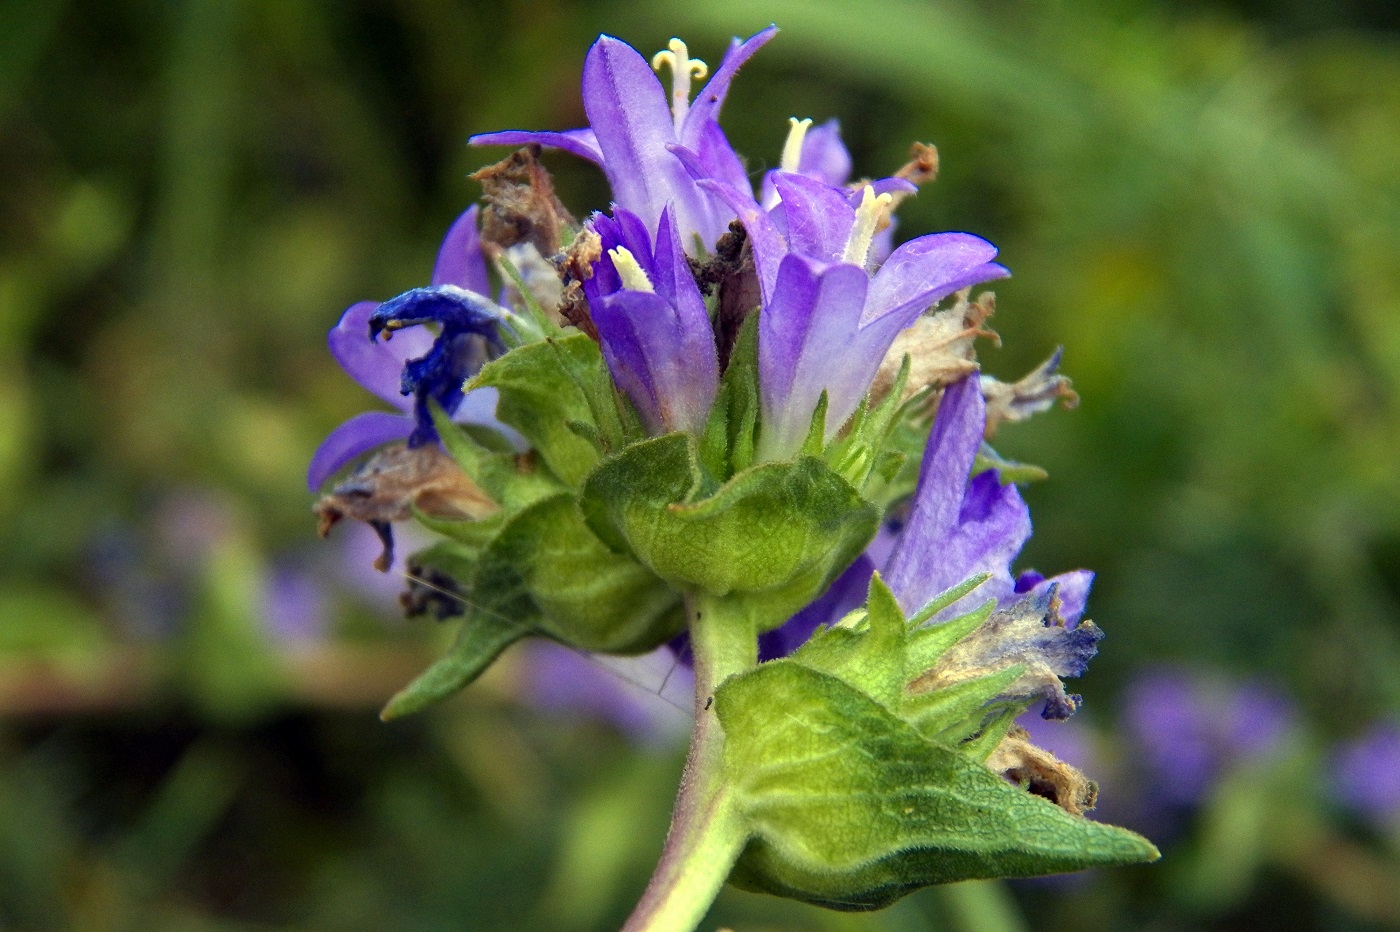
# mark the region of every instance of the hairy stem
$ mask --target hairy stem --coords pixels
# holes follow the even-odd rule
[[[713,692],[725,678],[756,666],[756,635],[753,622],[739,606],[722,599],[700,595],[687,598],[696,683],[694,728],[675,808],[660,862],[634,912],[623,927],[623,932],[689,932],[699,925],[725,881],[747,838],[723,775],[723,734],[713,707]]]

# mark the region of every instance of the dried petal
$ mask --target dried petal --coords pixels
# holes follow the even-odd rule
[[[383,552],[373,565],[384,573],[391,564],[393,543],[390,523],[410,519],[414,509],[432,517],[456,520],[480,520],[497,512],[500,508],[466,474],[451,457],[434,443],[413,447],[397,443],[375,455],[347,479],[318,501],[313,510],[318,519],[318,534],[324,538],[335,524],[344,518],[359,520],[374,528],[384,544]]]

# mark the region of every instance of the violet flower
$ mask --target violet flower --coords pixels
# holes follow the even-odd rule
[[[331,353],[350,377],[402,413],[371,411],[354,416],[332,431],[313,454],[306,479],[313,492],[349,461],[374,448],[395,441],[426,442],[436,439],[426,402],[432,398],[460,423],[492,423],[496,400],[495,389],[479,389],[464,400],[461,384],[483,361],[484,344],[495,341],[496,318],[484,296],[490,288],[477,230],[478,208],[474,205],[460,215],[450,228],[440,248],[429,287],[412,291],[384,303],[359,302],[349,307],[327,337]],[[410,326],[430,320],[443,323],[442,339],[423,328]],[[409,328],[389,339],[375,340],[382,331]]]
[[[1241,763],[1266,758],[1278,750],[1292,727],[1294,715],[1290,702],[1277,692],[1254,684],[1236,684],[1210,680],[1179,669],[1158,669],[1139,676],[1127,690],[1124,705],[1126,730],[1151,791],[1150,798],[1184,808],[1198,803],[1214,786],[1224,772]]]
[[[708,250],[725,232],[735,213],[721,200],[704,191],[671,149],[680,146],[692,153],[703,176],[743,187],[749,184],[743,164],[716,122],[733,78],[740,66],[777,32],[774,25],[743,41],[734,39],[713,75],[691,102],[689,91],[692,78],[703,79],[709,72],[704,62],[690,58],[685,42],[675,39],[649,63],[635,50],[617,38],[602,35],[589,50],[583,70],[582,95],[589,128],[560,132],[504,131],[470,137],[474,145],[525,145],[534,143],[563,149],[600,165],[610,182],[615,205],[638,217],[650,233],[657,232],[662,212],[670,205],[682,248],[693,255],[697,242]],[[669,95],[654,71],[665,65],[670,68],[672,88]]]
[[[1341,746],[1334,757],[1331,769],[1333,791],[1344,805],[1373,822],[1383,830],[1400,826],[1400,722],[1379,722],[1356,738]]]
[[[718,387],[718,360],[712,326],[703,299],[684,254],[669,206],[660,216],[653,250],[641,219],[619,207],[612,218],[596,216],[591,225],[601,238],[602,258],[593,265],[593,277],[583,284],[606,362],[616,382],[636,406],[646,427],[653,435],[679,430],[698,435],[703,429]]]
[[[963,232],[922,235],[899,246],[872,274],[871,243],[887,216],[893,192],[915,190],[910,182],[891,177],[853,194],[801,174],[778,171],[771,180],[782,202],[771,211],[764,210],[747,189],[703,177],[696,183],[728,201],[749,235],[762,298],[759,326],[759,374],[762,420],[758,454],[761,459],[788,459],[801,448],[822,392],[827,393],[826,435],[828,439],[853,415],[896,336],[939,300],[963,288],[1010,274],[992,260],[998,250],[984,239]]]
[[[994,469],[969,478],[985,426],[985,406],[976,377],[967,377],[945,389],[927,446],[908,521],[897,532],[886,531],[813,603],[760,642],[766,660],[784,654],[802,644],[820,624],[830,624],[861,604],[871,576],[877,568],[906,613],[915,614],[941,593],[974,576],[986,574],[988,579],[971,593],[933,617],[933,623],[959,615],[991,597],[998,604],[986,645],[970,640],[960,647],[975,663],[1003,666],[1019,663],[1033,669],[1035,692],[1047,701],[1041,715],[1047,718],[1065,718],[1077,708],[1078,697],[1066,695],[1058,679],[1082,675],[1103,633],[1089,622],[1079,624],[1094,574],[1081,569],[1047,579],[1032,570],[1014,578],[1009,567],[1032,533],[1028,509],[1014,485],[1001,485]]]

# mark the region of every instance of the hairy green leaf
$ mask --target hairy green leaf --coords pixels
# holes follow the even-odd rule
[[[1006,782],[964,753],[931,742],[870,697],[833,676],[785,660],[769,663],[729,680],[716,693],[716,709],[726,734],[725,766],[751,837],[731,880],[739,886],[839,909],[876,909],[921,886],[976,878],[1028,876],[1155,860],[1159,854],[1148,841],[1126,830],[1086,820]]]
[[[624,441],[624,423],[616,393],[596,342],[580,333],[521,346],[486,364],[468,384],[469,389],[490,386],[500,390],[496,416],[526,437],[551,471],[570,487],[578,487],[602,456],[598,445],[570,426],[570,422],[592,425],[604,445]]]

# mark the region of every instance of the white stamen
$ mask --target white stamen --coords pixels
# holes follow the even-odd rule
[[[654,287],[632,253],[625,247],[619,246],[607,251],[620,278],[624,289],[650,293],[654,293]]]
[[[813,122],[810,118],[799,120],[794,117],[789,117],[790,129],[782,150],[780,165],[780,170],[786,172],[798,172],[803,144],[808,130]]]
[[[703,80],[708,74],[708,67],[703,60],[689,58],[687,43],[678,38],[672,38],[668,44],[669,50],[663,50],[656,53],[651,62],[653,69],[659,72],[664,65],[670,68],[672,77],[671,107],[673,116],[673,122],[678,132],[688,112],[691,80]]]
[[[864,189],[861,203],[857,209],[854,223],[845,250],[843,262],[864,267],[873,237],[883,221],[887,218],[893,199],[889,192],[875,196],[873,186],[867,185]]]

